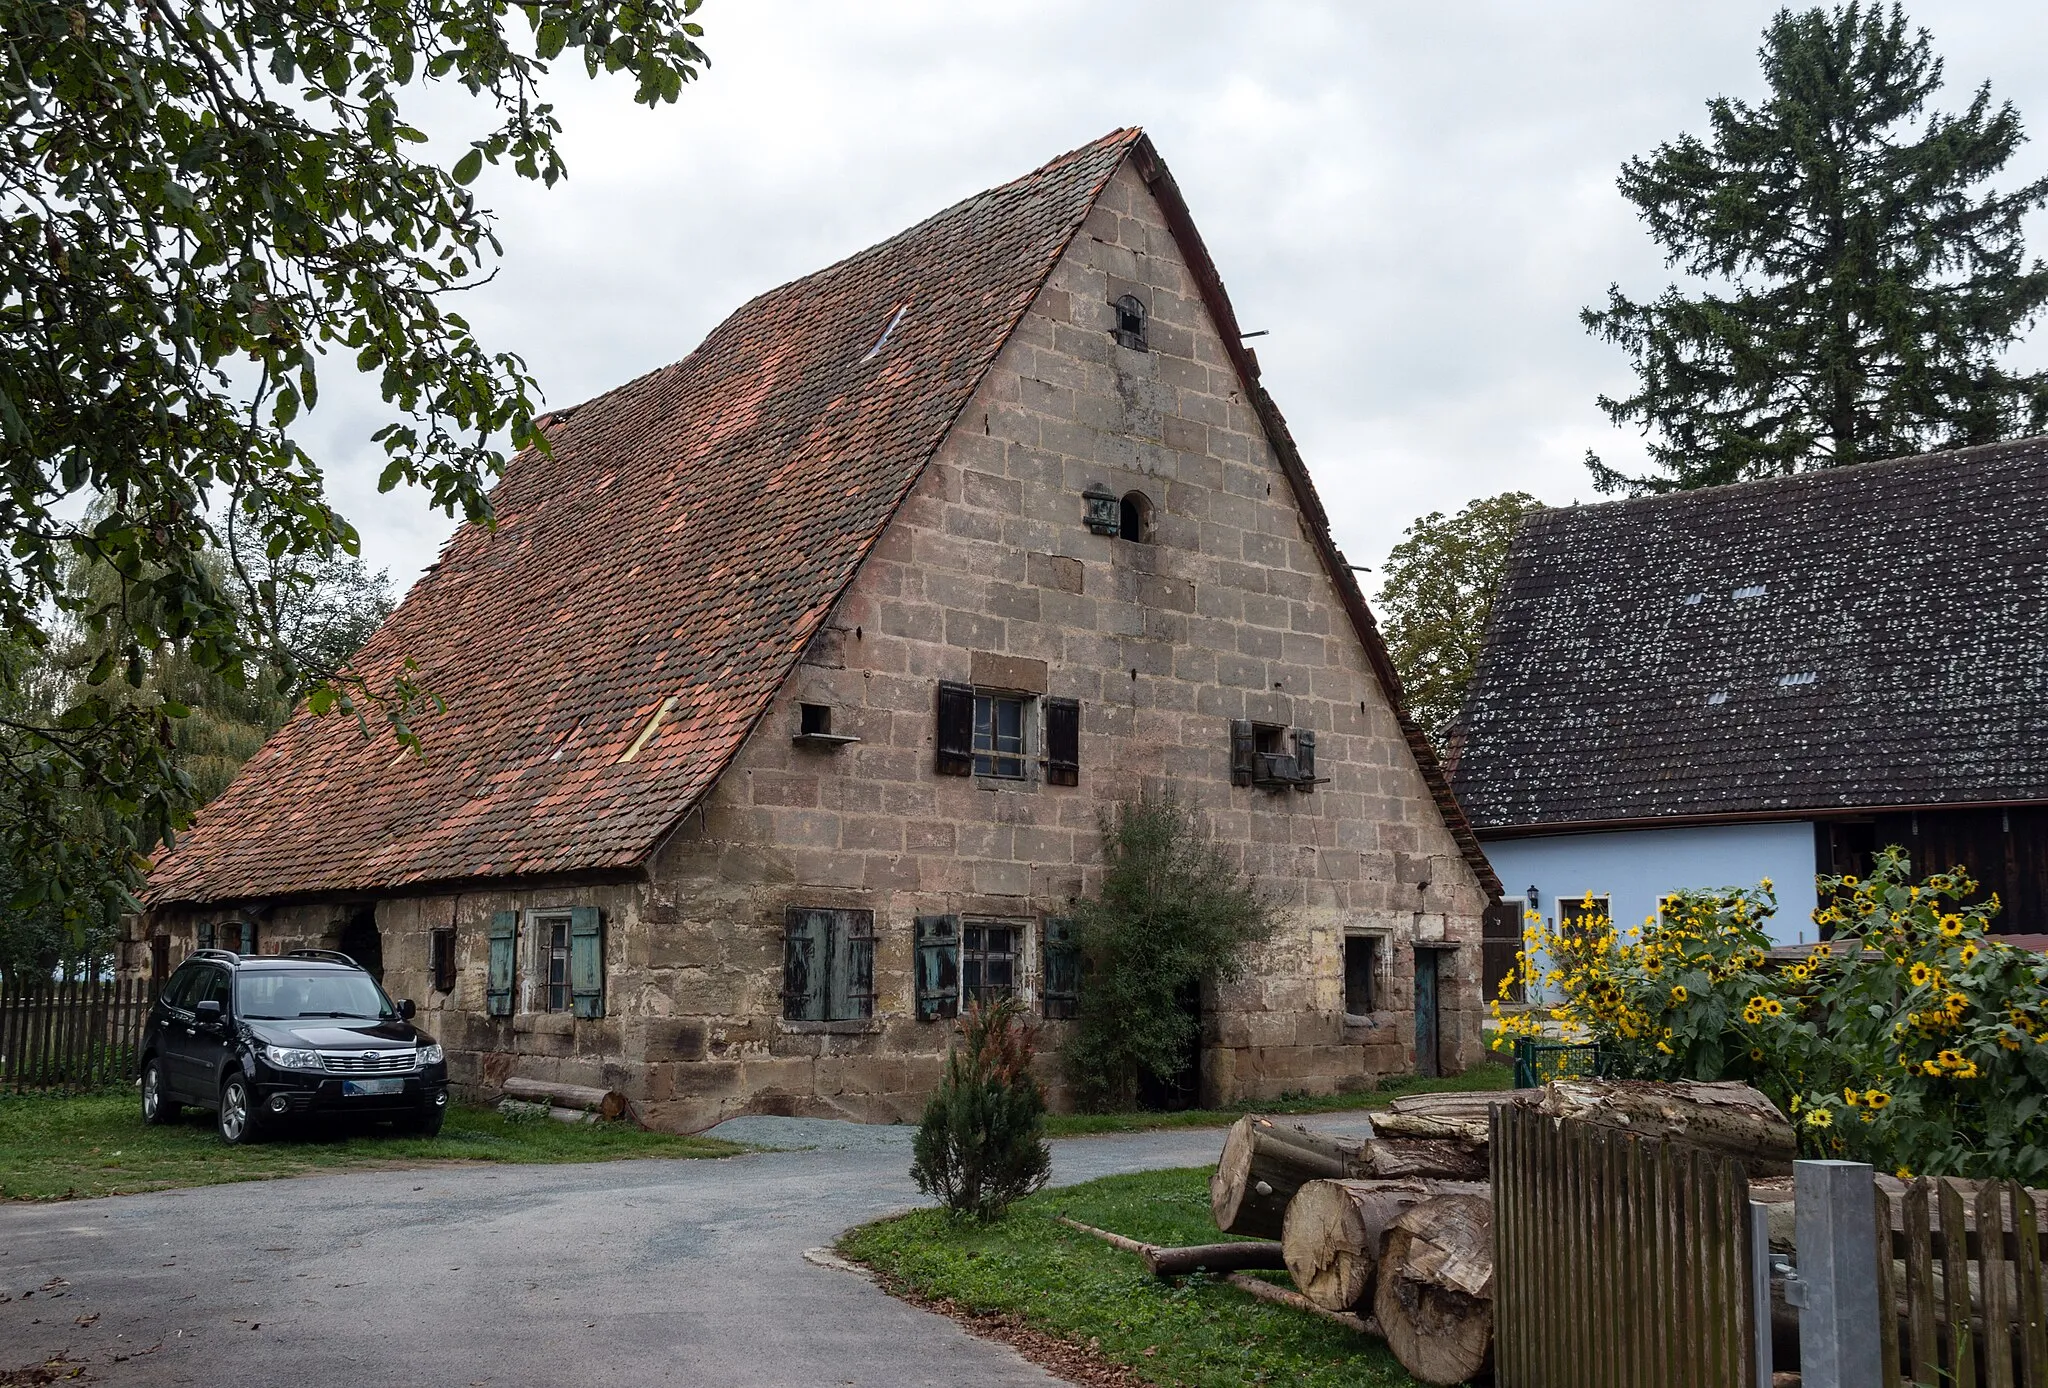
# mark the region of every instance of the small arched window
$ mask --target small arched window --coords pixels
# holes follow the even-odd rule
[[[1133,491],[1123,497],[1120,504],[1119,537],[1129,541],[1148,542],[1153,538],[1153,507],[1149,499],[1141,492]]]
[[[1114,301],[1117,325],[1113,335],[1119,344],[1131,349],[1141,351],[1147,350],[1146,331],[1147,311],[1143,303],[1135,295],[1125,294]]]

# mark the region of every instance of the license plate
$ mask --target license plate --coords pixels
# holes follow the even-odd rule
[[[343,1080],[342,1090],[344,1097],[393,1095],[403,1092],[404,1080],[395,1078],[378,1079]]]

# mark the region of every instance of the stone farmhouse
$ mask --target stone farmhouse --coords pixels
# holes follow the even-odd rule
[[[1467,707],[1454,784],[1507,888],[1557,924],[1588,911],[1633,924],[1670,890],[1774,882],[1781,907],[1770,928],[1783,946],[1815,941],[1816,875],[1865,874],[1874,849],[1896,843],[1928,874],[1961,864],[2003,904],[1995,928],[2048,945],[2048,438],[2033,438],[1722,487],[1538,513],[1516,534]]]
[[[496,528],[465,525],[358,659],[374,681],[410,657],[447,710],[421,723],[423,756],[301,710],[155,869],[127,967],[144,973],[193,948],[339,948],[376,963],[390,992],[415,998],[461,1081],[486,1094],[509,1074],[622,1089],[651,1124],[689,1130],[747,1110],[891,1120],[915,1116],[938,1076],[963,1003],[1008,993],[1024,1000],[1053,1050],[1087,980],[1067,920],[1098,867],[1100,814],[1143,791],[1173,791],[1288,910],[1287,925],[1240,982],[1201,996],[1203,1047],[1179,1097],[1212,1102],[1363,1086],[1380,1074],[1461,1069],[1480,1057],[1479,918],[1499,889],[1401,695],[1381,639],[1173,179],[1141,131],[1119,131],[740,308],[686,358],[543,421],[548,450],[518,456],[494,491]]]

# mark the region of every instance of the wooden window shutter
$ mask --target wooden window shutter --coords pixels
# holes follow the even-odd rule
[[[602,911],[597,907],[580,906],[571,908],[570,951],[570,978],[573,1014],[578,1018],[595,1019],[604,1016],[604,947]]]
[[[1043,960],[1043,1015],[1050,1020],[1071,1019],[1077,1015],[1080,986],[1081,956],[1076,925],[1072,918],[1048,918],[1044,924],[1042,956]]]
[[[829,912],[790,907],[786,914],[784,985],[783,989],[784,1019],[794,1021],[825,1020],[829,925]]]
[[[1256,754],[1256,738],[1253,725],[1249,720],[1232,720],[1230,727],[1231,745],[1231,784],[1238,786],[1249,786],[1253,782]]]
[[[941,680],[937,689],[937,744],[936,769],[939,774],[967,776],[971,774],[973,766],[974,691],[971,685]]]
[[[457,933],[453,927],[437,927],[430,932],[430,969],[432,986],[436,992],[451,993],[455,985],[456,971],[455,949]]]
[[[257,924],[251,920],[245,920],[239,923],[239,946],[238,953],[245,956],[255,955],[257,951]]]
[[[196,949],[209,949],[214,947],[215,929],[213,922],[204,922],[197,927],[196,942]]]
[[[956,915],[917,916],[915,923],[917,1016],[921,1021],[958,1016],[960,918]]]
[[[865,910],[844,910],[831,913],[829,937],[831,962],[826,981],[826,1020],[861,1020],[873,1017],[874,995],[874,939],[873,912]]]
[[[1080,703],[1074,699],[1053,698],[1046,700],[1046,779],[1049,784],[1071,786],[1078,785],[1080,730]]]
[[[1305,792],[1313,791],[1316,778],[1315,745],[1315,734],[1311,729],[1296,729],[1293,735],[1297,773],[1299,778],[1296,789]]]
[[[515,911],[500,911],[493,914],[490,925],[486,1009],[488,1015],[501,1017],[511,1015],[513,1008],[514,970],[518,917]]]

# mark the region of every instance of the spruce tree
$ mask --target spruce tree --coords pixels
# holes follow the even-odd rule
[[[1928,110],[1944,74],[1927,30],[1909,27],[1901,8],[1849,6],[1777,14],[1759,52],[1770,95],[1758,105],[1725,96],[1709,101],[1710,137],[1684,136],[1626,164],[1618,182],[1674,265],[1703,289],[1669,288],[1653,302],[1636,303],[1611,286],[1606,309],[1582,312],[1588,329],[1625,349],[1638,376],[1634,395],[1598,401],[1617,425],[1633,424],[1650,436],[1651,476],[1630,478],[1587,455],[1600,491],[1666,492],[2038,433],[2048,418],[2048,373],[2016,374],[1999,365],[2000,352],[2030,327],[2048,297],[2048,267],[2025,259],[2021,218],[2048,201],[2048,177],[2003,194],[1984,188],[2025,139],[2018,113],[1982,85],[1961,115]]]

